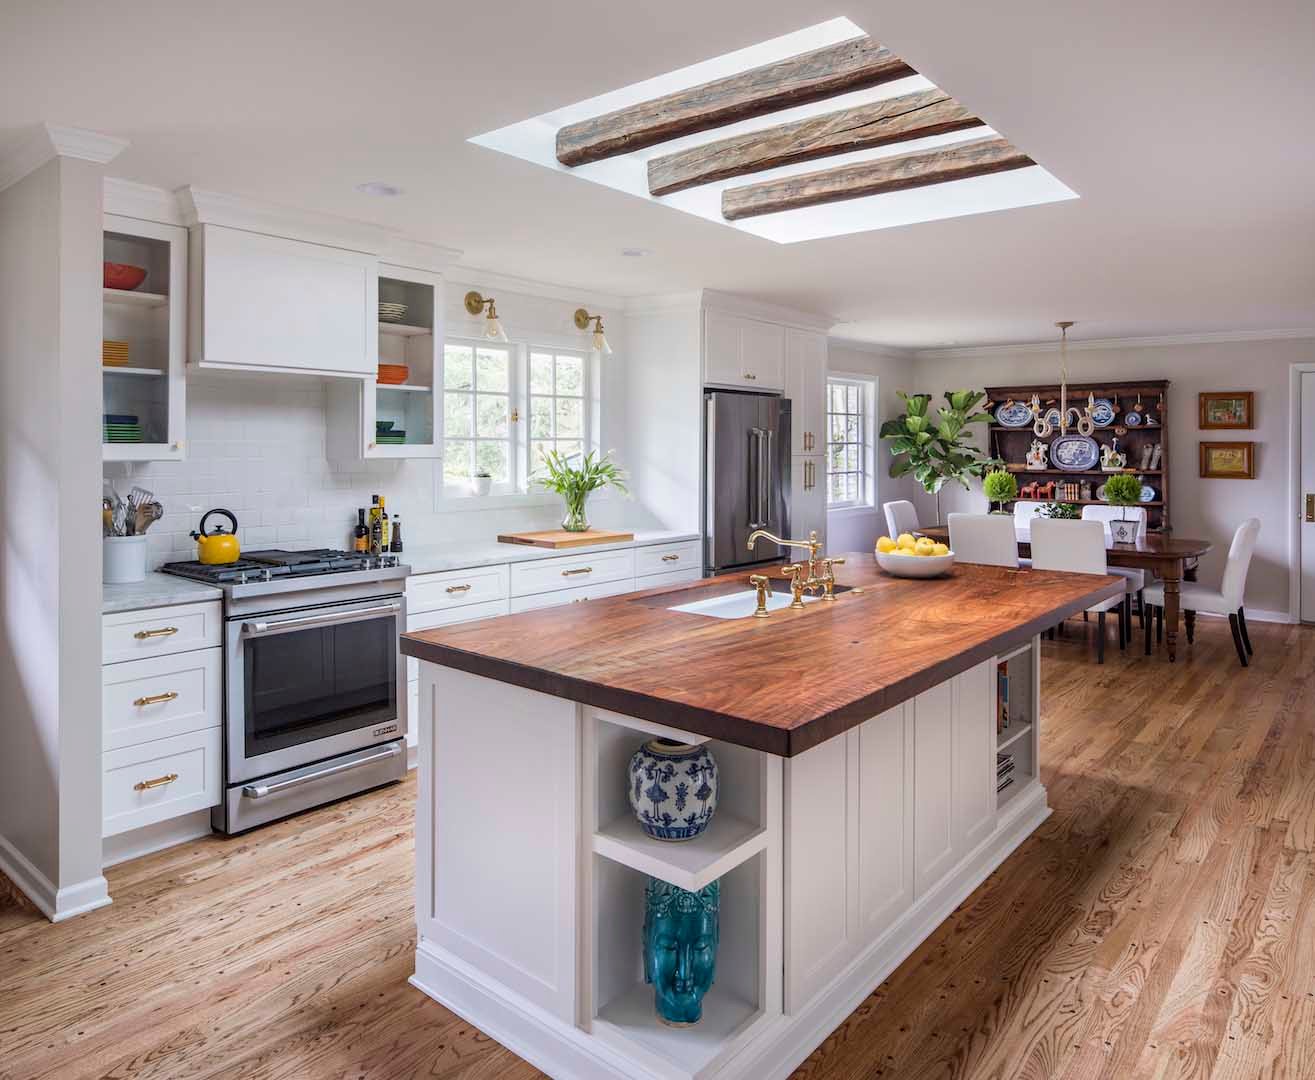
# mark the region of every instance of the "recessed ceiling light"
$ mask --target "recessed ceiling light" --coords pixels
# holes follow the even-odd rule
[[[639,258],[651,255],[653,252],[649,249],[637,247],[623,247],[620,252],[622,256],[634,258]]]
[[[360,193],[378,197],[394,197],[402,194],[402,188],[382,181],[372,181],[356,185],[355,190]]]

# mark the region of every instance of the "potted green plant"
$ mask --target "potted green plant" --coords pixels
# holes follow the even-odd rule
[[[482,468],[476,470],[472,477],[472,489],[474,493],[479,496],[486,496],[490,494],[492,485],[492,475],[486,470]]]
[[[1038,516],[1059,520],[1076,520],[1080,518],[1080,508],[1077,504],[1071,503],[1050,502],[1039,508],[1037,512]]]
[[[1104,485],[1106,501],[1110,504],[1124,508],[1122,520],[1110,522],[1111,537],[1115,542],[1126,543],[1135,542],[1137,533],[1137,521],[1127,521],[1126,508],[1140,503],[1141,483],[1137,477],[1129,473],[1119,473],[1110,477]]]
[[[1003,469],[997,469],[987,473],[983,479],[983,492],[990,501],[996,504],[995,513],[1005,513],[1004,503],[1016,499],[1018,494],[1018,486],[1017,481],[1013,474]]]
[[[970,490],[969,477],[982,477],[987,469],[1002,464],[1000,460],[985,455],[969,441],[970,425],[990,422],[991,416],[986,411],[972,412],[987,397],[983,391],[959,390],[945,392],[947,406],[938,407],[936,421],[929,414],[931,396],[926,394],[908,395],[899,393],[907,408],[904,414],[883,424],[880,431],[880,438],[890,441],[893,459],[889,474],[896,478],[909,474],[937,499],[937,520],[941,518],[940,491],[947,482],[956,482]]]
[[[611,450],[600,456],[591,451],[580,458],[579,454],[568,456],[554,450],[544,453],[541,462],[541,471],[536,473],[535,480],[541,486],[562,496],[567,507],[561,527],[566,531],[583,532],[590,528],[585,511],[587,497],[593,491],[609,485],[627,493],[624,473],[610,458]],[[573,465],[572,460],[579,460],[579,465]]]

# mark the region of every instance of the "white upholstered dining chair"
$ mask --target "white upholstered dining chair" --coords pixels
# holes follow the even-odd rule
[[[898,500],[885,503],[883,507],[885,513],[889,535],[893,540],[903,533],[914,533],[919,527],[916,509],[912,503],[906,500]]]
[[[1108,505],[1088,505],[1083,507],[1081,516],[1085,520],[1100,520],[1109,534],[1109,522],[1123,520],[1136,522],[1136,539],[1140,540],[1145,536],[1148,523],[1148,516],[1145,507],[1127,507]],[[1144,629],[1147,623],[1144,593],[1146,571],[1141,569],[1120,567],[1107,567],[1107,572],[1125,578],[1126,624],[1131,627],[1131,600],[1136,596],[1139,616]]]
[[[1251,517],[1238,527],[1233,538],[1219,589],[1215,590],[1196,582],[1183,581],[1180,586],[1180,606],[1185,614],[1188,642],[1194,638],[1194,617],[1197,612],[1228,616],[1238,658],[1243,667],[1248,666],[1253,650],[1245,622],[1244,605],[1245,584],[1260,529],[1260,520]],[[1157,583],[1145,587],[1144,600],[1156,613],[1158,635],[1162,633],[1164,602],[1164,586]],[[1150,654],[1150,622],[1145,627],[1145,653]]]
[[[1107,574],[1105,532],[1102,522],[1087,520],[1060,520],[1038,517],[1030,524],[1031,556],[1034,570],[1051,570],[1101,575]],[[1127,638],[1124,593],[1089,607],[1087,611],[1098,615],[1097,659],[1103,665],[1106,631],[1106,612],[1117,610],[1119,626],[1119,646],[1124,648]]]
[[[1002,514],[984,514],[950,513],[947,518],[949,533],[949,545],[956,562],[994,565],[1015,568],[1019,566],[1017,533],[1013,516]]]

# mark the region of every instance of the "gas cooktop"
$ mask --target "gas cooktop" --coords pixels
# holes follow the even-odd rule
[[[161,572],[188,578],[218,586],[266,582],[295,578],[317,577],[328,574],[362,572],[399,568],[400,562],[398,555],[384,554],[379,556],[329,549],[317,549],[298,551],[271,549],[246,552],[237,561],[218,565],[210,565],[195,561],[167,563],[160,567]]]

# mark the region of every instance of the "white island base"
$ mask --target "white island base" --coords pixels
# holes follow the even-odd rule
[[[414,985],[555,1078],[775,1078],[788,1076],[1050,813],[1037,774],[1039,642],[1035,638],[1008,655],[1010,727],[997,728],[997,657],[788,760],[429,663],[422,663],[416,888],[418,936]],[[664,1026],[655,1014],[653,988],[644,984],[641,945],[645,883],[650,874],[690,890],[721,879],[720,940],[716,977],[697,1026]],[[626,762],[652,733],[710,745],[720,770],[719,808],[706,834],[683,844],[645,838],[626,801]],[[1014,782],[997,795],[997,748],[1014,756]]]

